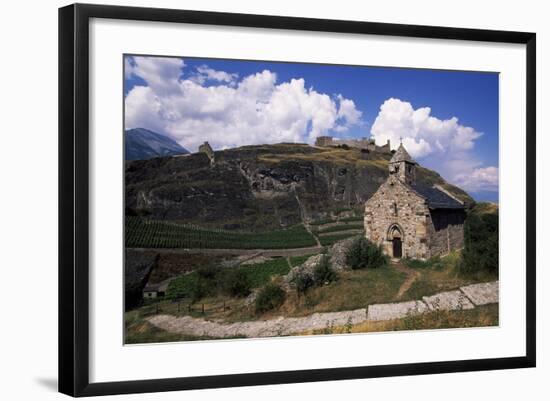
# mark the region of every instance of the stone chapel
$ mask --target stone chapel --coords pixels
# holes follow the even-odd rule
[[[407,257],[424,260],[437,255],[444,255],[452,251],[463,247],[463,226],[465,218],[465,207],[463,203],[441,187],[437,186],[430,187],[416,183],[416,172],[417,164],[411,157],[401,143],[389,162],[389,176],[372,197],[366,202],[365,209],[364,223],[366,236],[371,242],[382,246],[384,253],[393,258]]]

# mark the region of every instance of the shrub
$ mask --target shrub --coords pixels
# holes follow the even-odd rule
[[[284,290],[279,286],[275,284],[270,283],[261,289],[256,298],[255,303],[255,307],[256,313],[263,313],[277,308],[281,306],[284,302],[286,295]]]
[[[292,282],[296,287],[297,292],[301,294],[305,293],[306,291],[314,285],[314,281],[310,274],[309,274],[302,272],[297,272],[292,279]]]
[[[198,275],[202,278],[206,279],[207,280],[213,280],[217,277],[221,270],[220,266],[214,265],[206,265],[200,267],[196,270]]]
[[[387,264],[387,257],[384,255],[380,246],[376,246],[364,237],[360,237],[354,240],[346,253],[346,262],[352,269],[373,268],[377,268]]]
[[[313,280],[315,285],[319,286],[335,281],[337,278],[337,274],[332,268],[330,263],[330,259],[327,255],[323,255],[319,263],[315,268],[313,272]]]
[[[474,272],[483,270],[491,272],[497,272],[499,263],[498,246],[498,214],[484,214],[480,215],[472,214],[467,217],[464,226],[464,247],[459,265],[461,272]]]
[[[227,293],[231,296],[240,297],[244,297],[248,296],[251,292],[251,281],[248,275],[245,271],[239,270],[230,270],[224,278],[224,286]]]
[[[408,258],[404,258],[404,262],[408,267],[418,269],[427,268],[437,270],[444,269],[445,265],[444,261],[438,256],[434,256],[427,260],[423,260]]]
[[[176,278],[169,283],[166,296],[168,299],[189,298],[194,302],[207,295],[211,289],[210,283],[195,272]]]
[[[208,295],[212,291],[212,287],[211,283],[204,279],[200,277],[198,277],[198,279],[196,283],[190,290],[190,295],[192,299],[193,303],[199,300]]]

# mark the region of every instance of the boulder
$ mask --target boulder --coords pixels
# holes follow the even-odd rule
[[[346,254],[348,250],[353,242],[357,237],[352,237],[337,242],[332,245],[328,250],[328,254],[330,258],[332,268],[336,271],[350,270],[350,267],[346,263]]]
[[[283,284],[283,288],[286,290],[291,286],[293,281],[296,276],[300,274],[304,274],[309,276],[313,279],[313,273],[316,267],[320,262],[323,256],[322,254],[318,254],[310,257],[302,264],[291,269],[289,273],[284,277]]]

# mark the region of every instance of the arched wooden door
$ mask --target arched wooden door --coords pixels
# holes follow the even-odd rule
[[[400,237],[394,237],[392,241],[393,243],[393,257],[396,258],[401,258],[402,256],[402,242]]]
[[[403,254],[402,249],[402,234],[399,226],[395,225],[394,225],[392,226],[391,226],[388,233],[389,233],[389,237],[388,239],[392,241],[392,254],[393,258],[401,258]]]

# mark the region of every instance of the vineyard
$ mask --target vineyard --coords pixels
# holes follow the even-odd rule
[[[315,231],[315,233],[321,234],[351,230],[363,230],[365,225],[361,224],[339,224],[337,225],[331,226],[326,228],[322,228]]]
[[[182,224],[144,219],[136,216],[127,216],[125,227],[125,242],[127,248],[176,248],[199,249],[273,249],[302,248],[316,245],[315,239],[302,225],[294,226],[289,228],[258,233],[210,229],[205,229],[192,224]]]
[[[326,246],[328,246],[332,245],[337,242],[348,238],[358,236],[358,234],[357,233],[349,232],[351,233],[333,234],[335,235],[320,236],[319,238],[321,245]]]

